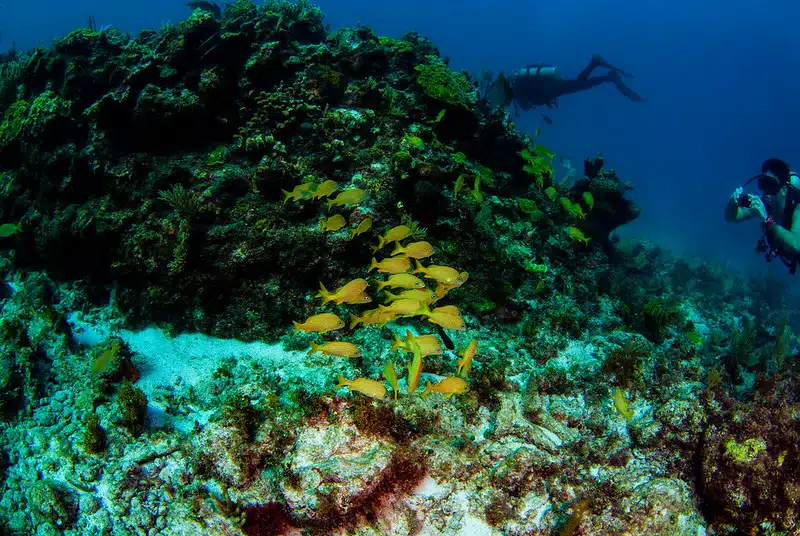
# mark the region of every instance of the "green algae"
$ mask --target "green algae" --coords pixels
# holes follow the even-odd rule
[[[766,451],[767,447],[764,441],[759,438],[749,438],[740,443],[733,439],[728,440],[725,444],[725,455],[739,463],[746,464],[756,459],[760,453]]]

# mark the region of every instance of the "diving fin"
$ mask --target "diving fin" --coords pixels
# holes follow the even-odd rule
[[[626,78],[633,78],[633,75],[617,67],[605,60],[602,56],[596,54],[592,56],[591,61],[595,64],[599,66],[604,67],[614,72],[618,73],[622,76]]]
[[[620,77],[618,72],[615,71],[612,75],[611,79],[618,91],[631,100],[635,102],[643,102],[643,97],[629,87],[625,85]]]

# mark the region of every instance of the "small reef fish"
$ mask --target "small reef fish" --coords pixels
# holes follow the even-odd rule
[[[546,195],[548,196],[551,201],[555,201],[557,199],[558,195],[557,191],[553,186],[549,186],[545,191]]]
[[[113,343],[111,347],[105,350],[93,363],[91,369],[91,373],[101,374],[109,369],[110,365],[118,355],[121,347],[119,343]]]
[[[478,342],[476,339],[472,339],[466,348],[458,355],[462,358],[456,361],[457,367],[457,377],[466,378],[469,374],[471,370],[474,356],[477,354]]]
[[[390,352],[399,349],[409,352],[413,352],[413,344],[419,345],[422,357],[430,355],[439,355],[443,353],[441,343],[435,335],[430,334],[415,336],[407,329],[405,338],[401,339],[396,335],[391,347]]]
[[[377,247],[372,250],[375,251],[382,249],[386,245],[395,242],[401,241],[411,235],[411,231],[409,227],[405,225],[401,225],[389,229],[383,236],[379,236],[379,242]]]
[[[587,247],[591,238],[586,237],[583,232],[579,229],[573,226],[570,226],[566,228],[567,235],[575,241],[583,243]]]
[[[386,281],[378,281],[377,286],[379,291],[383,290],[386,287],[392,288],[415,289],[421,289],[425,287],[425,283],[420,279],[412,274],[404,273],[391,275]]]
[[[396,295],[386,291],[384,293],[385,299],[385,303],[389,303],[396,300],[403,299],[410,299],[425,303],[430,303],[436,300],[435,294],[429,289],[418,288],[420,289],[408,289]]]
[[[464,185],[464,175],[459,175],[455,183],[454,188],[454,198],[457,198],[459,193],[463,189]]]
[[[388,381],[391,387],[392,387],[394,400],[396,401],[399,388],[398,387],[398,380],[395,368],[392,362],[387,360],[384,366],[383,373],[384,378]]]
[[[400,316],[413,316],[422,307],[422,303],[418,301],[409,299],[400,299],[392,302],[388,305],[379,305],[379,308],[382,314],[388,313]]]
[[[439,283],[436,287],[433,293],[434,297],[433,301],[437,301],[443,298],[453,289],[458,287],[458,285],[451,285]]]
[[[410,394],[414,393],[418,386],[422,370],[422,360],[421,349],[419,345],[413,342],[411,348],[412,346],[413,357],[408,366],[407,392]]]
[[[431,311],[434,313],[437,313],[453,315],[460,315],[460,311],[458,309],[455,305],[446,305],[448,306],[443,306],[435,308]]]
[[[368,283],[365,279],[359,278],[351,281],[340,287],[333,292],[328,291],[320,281],[320,291],[314,296],[322,299],[322,305],[332,301],[338,304],[346,303],[349,304],[359,304],[371,302],[371,298],[365,293]]]
[[[375,380],[364,378],[357,378],[353,380],[348,379],[339,374],[338,379],[339,383],[333,387],[337,389],[341,387],[347,387],[351,392],[356,391],[375,399],[384,399],[386,396],[386,389],[382,383]]]
[[[326,219],[322,218],[320,221],[320,227],[323,232],[334,232],[339,230],[346,225],[346,220],[341,214],[337,214]]]
[[[322,344],[317,344],[313,342],[310,342],[311,348],[306,354],[309,355],[316,352],[320,352],[325,355],[347,358],[358,357],[362,355],[359,349],[352,343],[340,341],[333,341]]]
[[[425,316],[428,321],[438,325],[446,329],[459,330],[467,329],[464,321],[460,314],[453,314],[449,308],[443,311],[442,308],[437,308],[432,311],[424,304],[416,313],[419,315]]]
[[[313,183],[303,183],[294,187],[294,189],[290,192],[282,189],[281,191],[284,195],[283,204],[285,205],[288,200],[291,199],[297,201],[310,197],[311,195],[310,189]]]
[[[357,236],[366,232],[372,227],[373,222],[371,218],[364,218],[358,225],[355,229],[351,231],[349,239],[351,240]]]
[[[395,249],[391,254],[391,256],[403,255],[403,256],[416,259],[421,259],[429,257],[435,253],[433,247],[429,242],[423,241],[410,243],[406,246],[402,246],[398,242]]]
[[[339,193],[336,198],[327,200],[328,210],[336,206],[349,206],[357,204],[361,202],[367,192],[361,189],[355,188],[346,190]]]
[[[584,201],[586,204],[590,212],[594,207],[594,200],[593,196],[590,191],[585,191],[582,196]]]
[[[406,272],[411,268],[410,260],[406,257],[393,257],[385,259],[379,262],[373,257],[369,268],[368,273],[375,269],[377,269],[379,273],[398,274]]]
[[[317,186],[317,187],[311,194],[311,198],[315,200],[321,198],[330,196],[332,193],[338,189],[338,183],[332,180],[326,180]]]
[[[457,377],[448,377],[433,385],[430,381],[426,381],[426,387],[421,396],[426,399],[430,394],[439,393],[443,395],[444,399],[448,399],[456,394],[464,394],[468,389],[467,383],[463,378]]]
[[[614,406],[617,411],[626,421],[630,421],[634,415],[633,409],[631,409],[622,389],[618,387],[613,394],[613,398]]]
[[[422,273],[425,278],[433,279],[439,283],[460,286],[465,282],[468,276],[467,272],[459,272],[453,268],[445,266],[435,265],[431,265],[424,267],[415,259],[416,268],[411,273],[413,274]],[[396,257],[400,259],[405,257]]]
[[[5,223],[0,226],[0,238],[6,238],[14,235],[20,231],[20,226],[16,223]]]
[[[474,180],[473,188],[469,195],[478,203],[482,203],[484,199],[484,195],[480,188],[481,180],[481,176],[477,175]]]
[[[365,311],[359,318],[350,313],[350,329],[354,329],[359,323],[363,326],[376,325],[382,326],[389,322],[394,320],[397,318],[397,314],[387,311],[383,311],[379,308]]]
[[[310,316],[305,322],[301,323],[293,321],[295,332],[299,331],[325,333],[343,328],[345,324],[343,320],[335,314],[326,313]]]

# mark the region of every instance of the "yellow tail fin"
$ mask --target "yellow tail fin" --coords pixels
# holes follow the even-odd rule
[[[324,286],[321,282],[319,282],[320,288],[319,292],[314,296],[317,297],[322,298],[322,305],[324,305],[328,302],[333,300],[330,293]]]
[[[433,386],[429,380],[426,380],[426,387],[422,394],[421,393],[421,398],[425,399],[428,396],[432,393],[432,388]]]
[[[370,267],[369,265],[368,273],[370,272],[374,269],[378,268],[378,264],[375,258],[373,257],[371,260]]]
[[[350,326],[349,324],[349,329],[354,329],[356,325],[358,325],[361,321],[361,319],[357,317],[353,314],[351,313],[349,316]]]
[[[395,337],[391,347],[390,352],[395,351],[395,350],[403,347],[404,340],[403,342],[396,334]]]
[[[347,386],[349,385],[350,381],[345,378],[340,374],[337,374],[338,378],[338,384],[334,386],[334,389]]]
[[[320,350],[321,345],[318,345],[312,341],[310,341],[311,348],[308,350],[307,355],[309,355],[316,352]]]

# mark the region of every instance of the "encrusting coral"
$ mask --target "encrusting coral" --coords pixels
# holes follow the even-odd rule
[[[677,258],[648,242],[615,238],[612,231],[640,215],[625,182],[598,157],[585,160],[582,176],[547,149],[545,135],[521,136],[505,111],[486,103],[472,75],[451,70],[431,42],[412,32],[399,39],[379,37],[365,25],[326,33],[321,11],[306,2],[238,0],[224,5],[194,1],[189,19],[132,37],[111,29],[79,28],[50,46],[19,54],[0,74],[0,214],[0,307],[0,531],[12,534],[475,534],[776,534],[797,524],[798,479],[795,315],[785,313],[787,288],[737,276],[703,262]]]

